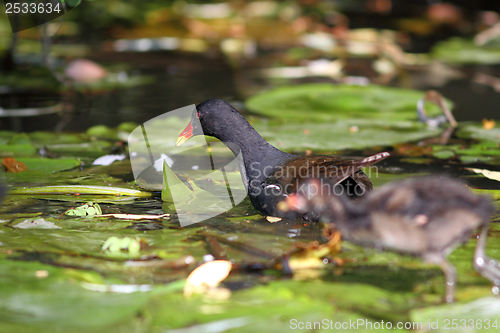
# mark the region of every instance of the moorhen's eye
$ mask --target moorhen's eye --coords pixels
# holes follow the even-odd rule
[[[196,116],[199,120],[200,118],[201,117],[199,112],[197,112]]]

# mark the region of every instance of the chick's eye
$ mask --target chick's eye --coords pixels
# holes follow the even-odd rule
[[[197,111],[196,116],[199,120],[200,118],[200,113],[198,112]]]

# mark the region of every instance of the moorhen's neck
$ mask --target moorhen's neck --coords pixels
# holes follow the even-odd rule
[[[276,148],[263,139],[261,135],[251,126],[245,118],[238,113],[234,115],[232,120],[227,127],[223,128],[215,137],[222,141],[233,153],[237,158],[241,152],[242,162],[240,159],[240,169],[242,176],[246,175],[246,179],[243,178],[244,182],[247,187],[251,181],[262,183],[273,174],[276,166],[280,165],[297,156],[286,153]]]

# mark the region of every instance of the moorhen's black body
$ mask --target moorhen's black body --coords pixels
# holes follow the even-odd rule
[[[446,256],[457,246],[466,242],[474,230],[481,226],[481,235],[476,246],[474,268],[487,278],[496,284],[500,283],[500,270],[496,261],[484,255],[489,219],[494,211],[494,207],[489,197],[474,194],[461,182],[447,178],[442,178],[435,176],[426,176],[390,183],[375,190],[356,202],[347,199],[341,196],[331,196],[318,191],[319,186],[324,186],[325,180],[309,180],[297,193],[287,199],[287,209],[303,211],[316,210],[321,213],[321,221],[334,224],[340,231],[344,238],[363,246],[390,250],[404,254],[418,256],[429,262],[439,265],[445,274],[446,284],[446,302],[452,302],[456,277],[455,268],[446,260]]]
[[[346,193],[350,197],[359,197],[373,188],[372,183],[361,168],[371,165],[389,156],[389,153],[384,152],[359,160],[345,160],[330,156],[299,156],[283,152],[264,140],[241,114],[228,103],[219,99],[211,99],[199,104],[196,108],[186,129],[180,134],[176,144],[180,145],[191,137],[197,135],[205,135],[214,137],[222,141],[238,158],[243,180],[253,206],[263,214],[294,219],[301,218],[312,221],[317,221],[319,217],[315,212],[300,212],[292,211],[284,212],[276,208],[277,204],[298,188],[304,180],[312,178],[328,178],[336,185],[335,194]]]

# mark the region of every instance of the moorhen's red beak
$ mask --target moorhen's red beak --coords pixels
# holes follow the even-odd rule
[[[193,136],[193,127],[191,121],[181,133],[177,139],[176,144],[176,146],[180,146],[190,138]]]

